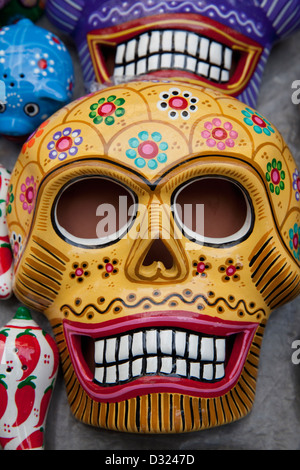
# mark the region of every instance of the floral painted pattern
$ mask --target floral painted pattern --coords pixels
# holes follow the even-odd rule
[[[114,124],[116,117],[122,117],[125,113],[125,109],[121,106],[125,103],[125,99],[121,98],[118,98],[114,95],[110,95],[107,99],[103,97],[99,99],[97,103],[92,104],[90,107],[90,111],[89,116],[93,121],[94,124],[99,124],[103,122],[108,126]]]
[[[231,148],[235,146],[235,140],[238,136],[238,132],[234,130],[232,124],[226,121],[222,124],[221,118],[215,118],[210,121],[205,122],[204,127],[206,129],[201,132],[201,136],[206,140],[206,144],[210,147],[216,147],[220,150],[225,150],[226,146],[227,147]]]
[[[21,253],[23,248],[23,244],[22,237],[21,235],[16,233],[17,232],[12,232],[10,239],[10,242],[15,261],[16,260],[18,259]]]
[[[6,215],[10,214],[12,211],[12,204],[15,198],[14,197],[13,190],[13,186],[11,183],[8,188],[6,199]]]
[[[224,282],[232,281],[236,282],[240,280],[240,276],[239,273],[243,268],[242,264],[240,263],[235,263],[234,260],[229,258],[225,261],[225,265],[221,265],[218,269],[220,273],[223,273],[222,280]]]
[[[51,32],[49,32],[46,36],[47,39],[49,43],[49,45],[61,51],[65,51],[66,49],[65,45],[62,42],[56,35]]]
[[[293,188],[295,192],[295,196],[297,201],[299,201],[300,199],[300,175],[298,169],[296,168],[293,174]]]
[[[135,165],[139,168],[143,168],[147,165],[149,169],[153,170],[157,168],[159,163],[165,163],[167,160],[167,155],[165,152],[168,148],[168,144],[162,140],[162,135],[158,132],[154,132],[150,134],[146,131],[142,131],[137,135],[139,136],[129,139],[128,143],[130,148],[126,150],[126,156],[130,159],[134,160]]]
[[[279,195],[280,193],[285,187],[284,181],[285,177],[285,173],[282,169],[282,165],[281,161],[277,161],[276,159],[273,159],[272,162],[268,162],[267,166],[266,179],[268,181],[270,190],[273,194],[275,192],[276,195]]]
[[[51,74],[55,72],[55,63],[53,59],[49,58],[49,54],[47,53],[36,53],[34,57],[30,62],[30,64],[33,68],[34,73],[45,77],[49,74]]]
[[[88,271],[88,264],[87,262],[83,262],[81,263],[73,263],[72,267],[72,271],[70,274],[70,278],[75,280],[80,283],[83,282],[86,277],[90,276],[90,271]]]
[[[167,111],[169,118],[174,120],[180,117],[185,120],[188,120],[190,117],[190,113],[196,112],[198,108],[196,104],[198,102],[198,98],[194,96],[188,91],[182,91],[178,88],[171,88],[170,90],[160,93],[160,100],[157,104],[158,109],[161,111]]]
[[[271,125],[262,115],[255,111],[255,112],[250,108],[246,107],[242,112],[244,116],[243,120],[247,125],[252,127],[254,131],[258,134],[262,134],[263,133],[268,136],[275,132]]]
[[[4,213],[4,209],[3,211],[1,208],[2,203],[4,205],[6,201],[4,199],[0,199],[0,219]]]
[[[193,264],[194,271],[193,272],[193,276],[199,276],[203,278],[207,277],[207,273],[211,268],[211,264],[207,262],[206,258],[204,255],[200,255],[198,259],[194,260],[192,264]]]
[[[33,176],[29,177],[27,177],[25,182],[21,184],[21,190],[22,192],[20,196],[20,200],[22,204],[22,208],[30,214],[34,208],[34,204],[36,196],[36,183]]]
[[[24,154],[27,149],[27,148],[31,148],[35,143],[36,139],[40,137],[43,133],[45,128],[49,122],[49,120],[46,120],[29,136],[27,140],[24,144],[22,148],[22,153]]]
[[[296,224],[294,224],[293,229],[292,227],[289,231],[289,242],[290,248],[296,260],[300,261],[300,225]]]
[[[117,267],[119,263],[120,262],[116,259],[111,260],[109,257],[104,257],[103,260],[103,262],[98,265],[98,269],[102,272],[102,277],[104,278],[108,278],[112,275],[113,275],[117,274],[119,270],[118,269]]]
[[[81,134],[81,129],[72,130],[69,126],[62,131],[63,132],[59,131],[54,134],[51,141],[48,143],[47,147],[49,151],[49,158],[53,160],[57,158],[58,160],[62,161],[66,159],[68,155],[73,156],[77,154],[79,147],[83,141],[83,139],[80,134]]]

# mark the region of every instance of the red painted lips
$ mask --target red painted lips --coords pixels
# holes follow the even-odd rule
[[[82,387],[93,400],[103,402],[115,402],[150,393],[178,393],[195,397],[216,397],[224,394],[234,387],[241,373],[258,324],[249,322],[230,322],[207,316],[185,311],[173,312],[162,311],[130,316],[117,320],[113,320],[92,325],[64,320],[64,331],[69,352],[75,372]],[[93,359],[89,362],[82,346],[89,340],[93,347]]]

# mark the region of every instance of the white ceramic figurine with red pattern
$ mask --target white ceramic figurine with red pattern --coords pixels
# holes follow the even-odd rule
[[[5,299],[11,296],[12,281],[13,273],[13,259],[9,240],[7,227],[6,220],[6,213],[7,209],[6,206],[8,189],[9,185],[10,175],[8,171],[2,167],[0,163],[0,299]]]
[[[32,318],[30,311],[25,307],[19,307],[15,315],[0,331],[0,446],[6,450],[30,450],[37,449],[42,450],[44,446],[45,425],[53,389],[57,374],[58,364],[58,354],[57,347],[53,339],[46,331],[42,330]]]

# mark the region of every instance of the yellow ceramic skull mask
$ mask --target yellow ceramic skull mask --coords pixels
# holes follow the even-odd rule
[[[201,87],[181,83],[140,81],[102,89],[63,108],[42,125],[24,145],[12,175],[8,198],[8,224],[15,257],[15,295],[30,307],[45,313],[52,325],[60,351],[70,406],[75,416],[86,423],[111,429],[132,432],[179,432],[197,430],[229,422],[244,416],[251,408],[254,399],[260,347],[266,323],[271,310],[296,297],[299,292],[300,220],[299,193],[299,174],[294,161],[281,135],[263,116],[235,99]]]

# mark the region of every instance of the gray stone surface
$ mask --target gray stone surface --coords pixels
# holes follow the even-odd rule
[[[217,428],[192,433],[173,435],[138,435],[119,433],[91,427],[78,422],[71,414],[67,400],[61,370],[59,373],[47,420],[46,435],[46,450],[91,450],[173,450],[178,451],[211,449],[248,449],[291,450],[300,449],[300,366],[292,363],[292,342],[300,338],[300,311],[298,299],[289,304],[280,308],[272,314],[267,326],[261,354],[256,397],[253,409],[248,416],[234,423]],[[290,147],[300,168],[300,106],[292,103],[292,82],[300,79],[300,32],[275,47],[270,56],[264,75],[257,109],[279,128]],[[6,140],[0,137],[0,162],[12,171],[21,145]],[[77,81],[75,89],[75,98],[84,93],[82,84],[80,67],[75,50],[71,41],[59,33],[68,46],[74,60]],[[13,315],[19,303],[13,298],[0,304],[0,326],[4,325]],[[45,329],[51,333],[51,329],[45,317],[33,311],[33,317]],[[39,23],[52,31],[56,29],[44,17]]]

